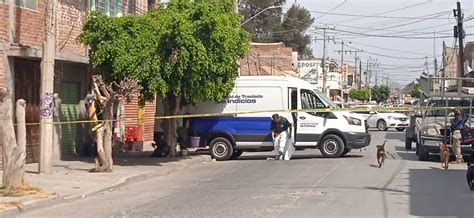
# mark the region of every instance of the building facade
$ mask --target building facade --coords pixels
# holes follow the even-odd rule
[[[283,43],[251,43],[250,50],[244,59],[240,61],[240,75],[243,76],[274,75],[282,75],[297,76],[295,70],[297,57],[297,53],[293,51],[291,47],[286,47]]]
[[[20,99],[25,99],[27,103],[26,110],[26,123],[38,123],[40,119],[40,109],[41,64],[43,53],[43,42],[45,38],[46,8],[46,0],[18,0],[14,1],[0,0],[0,86],[11,88],[15,100]],[[62,101],[61,114],[61,121],[78,120],[78,103],[91,91],[91,73],[88,63],[88,48],[80,44],[77,39],[81,32],[85,14],[91,10],[99,11],[111,16],[124,16],[128,14],[146,12],[148,7],[147,0],[57,0],[56,11],[56,16],[54,20],[55,46],[54,76],[48,79],[54,80],[54,93],[58,93]],[[72,154],[77,153],[78,143],[77,125],[73,124],[62,125],[61,138],[61,148],[62,154]],[[27,126],[27,162],[35,162],[39,161],[39,140],[40,132],[39,125]]]

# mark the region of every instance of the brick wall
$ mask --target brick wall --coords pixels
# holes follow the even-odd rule
[[[124,0],[123,3],[123,13],[124,15],[136,13],[145,13],[148,9],[148,5],[147,1],[149,0]]]
[[[77,39],[80,34],[82,29],[83,19],[85,14],[87,10],[87,0],[59,0],[59,9],[57,16],[57,43],[56,47],[58,52],[63,53],[67,53],[85,56],[87,55],[86,51],[86,47],[78,43]]]
[[[0,50],[0,87],[6,87],[5,71],[4,62],[3,56],[4,58],[3,50]],[[1,45],[0,47],[1,49]]]
[[[258,75],[259,72],[262,75],[268,75],[269,73],[262,68],[268,67],[273,67],[279,70],[293,70],[292,61],[292,48],[285,47],[282,43],[252,43],[250,50],[246,57],[241,61],[241,75],[245,76],[252,75]]]
[[[32,10],[14,6],[15,18],[14,16],[15,23],[14,36],[15,34],[14,42],[33,47],[38,48],[42,46],[44,31],[45,9],[45,0],[38,0],[38,5],[37,10]]]
[[[8,29],[8,5],[4,3],[0,3],[0,41],[3,41],[8,39],[7,33]]]
[[[447,77],[456,78],[457,76],[457,64],[458,66],[457,49],[455,48],[448,48],[447,46],[444,52],[445,52],[444,69],[444,75]],[[447,85],[455,85],[457,81],[453,80],[447,80]]]

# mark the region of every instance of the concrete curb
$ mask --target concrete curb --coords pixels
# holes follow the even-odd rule
[[[89,197],[94,196],[106,191],[116,189],[126,185],[154,178],[166,176],[178,171],[183,170],[187,168],[201,163],[205,161],[211,161],[210,155],[200,155],[193,158],[189,160],[182,160],[187,163],[172,163],[174,166],[155,171],[148,171],[124,177],[119,179],[119,181],[107,187],[87,192],[80,194],[68,196],[60,196],[56,195],[48,198],[40,199],[36,199],[30,200],[23,202],[23,206],[21,209],[17,208],[13,208],[0,211],[0,217],[14,217],[20,214],[49,207],[54,205],[58,205],[64,203],[68,203]]]

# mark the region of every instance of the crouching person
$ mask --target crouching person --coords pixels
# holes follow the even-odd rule
[[[291,137],[291,123],[284,117],[282,117],[277,114],[273,114],[272,117],[271,128],[274,145],[274,150],[277,154],[276,159],[279,160],[290,160],[291,157],[295,149],[292,144]]]

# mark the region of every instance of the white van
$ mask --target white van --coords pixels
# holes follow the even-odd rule
[[[316,109],[323,108],[334,108],[334,104],[318,96],[310,83],[293,77],[273,76],[247,76],[236,79],[234,88],[227,98],[220,103],[207,102],[185,108],[187,113],[194,114],[223,113],[237,113],[231,116],[191,118],[191,131],[200,136],[200,146],[209,146],[210,155],[217,160],[226,160],[238,157],[245,151],[273,151],[273,146],[270,128],[272,110]],[[287,118],[293,126],[292,139],[296,149],[319,148],[324,157],[339,157],[346,154],[352,149],[359,149],[369,145],[371,137],[367,130],[365,121],[362,116],[343,111],[334,111],[332,112],[277,112],[281,116]],[[269,112],[249,113],[244,112],[263,111]]]

